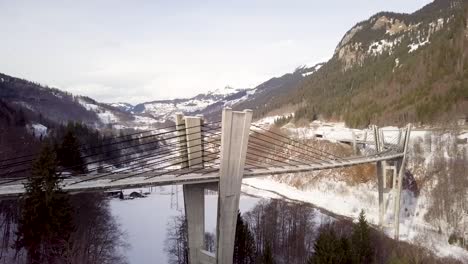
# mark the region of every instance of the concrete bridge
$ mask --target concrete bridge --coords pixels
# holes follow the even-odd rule
[[[152,154],[144,155],[133,159],[130,167],[108,172],[92,173],[64,178],[62,189],[72,193],[179,184],[183,185],[185,211],[188,227],[189,262],[193,264],[204,263],[232,263],[237,215],[243,178],[258,177],[333,169],[372,163],[376,164],[378,185],[380,217],[379,224],[383,226],[385,208],[384,192],[390,190],[394,192],[394,216],[395,239],[398,239],[399,229],[400,196],[406,161],[406,155],[411,129],[410,125],[400,131],[394,140],[385,142],[383,132],[374,126],[365,140],[348,142],[353,146],[353,153],[345,158],[320,148],[308,145],[276,132],[251,124],[252,111],[237,112],[225,107],[220,127],[213,123],[204,123],[203,118],[177,115],[175,129],[158,134],[175,134],[165,138],[176,140],[166,145],[174,144],[177,149],[157,150]],[[217,240],[216,253],[205,251],[204,246],[204,199],[205,189],[218,191]],[[13,198],[19,196],[25,192],[23,185],[27,179],[11,178],[0,181],[0,198]]]

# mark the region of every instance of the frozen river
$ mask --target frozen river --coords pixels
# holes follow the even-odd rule
[[[165,187],[147,188],[140,189],[144,192],[152,192],[145,198],[139,198],[131,200],[127,200],[111,199],[110,206],[113,214],[121,226],[121,230],[127,234],[126,240],[130,246],[125,253],[130,263],[146,264],[147,263],[167,263],[167,256],[164,250],[164,245],[166,237],[168,221],[173,217],[184,213],[182,192],[180,185],[177,194],[174,186],[163,186]],[[213,194],[209,194],[205,196],[205,228],[207,232],[215,233],[216,225],[217,201],[217,195]],[[249,210],[261,199],[243,195],[240,201],[240,209],[242,213]]]

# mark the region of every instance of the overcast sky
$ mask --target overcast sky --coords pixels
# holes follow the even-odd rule
[[[239,88],[253,87],[270,78],[292,71],[299,65],[320,62],[331,57],[337,44],[345,32],[355,24],[380,11],[412,12],[432,1],[426,0],[355,0],[351,1],[335,0],[320,1],[308,0],[259,1],[247,0],[225,1],[157,1],[153,0],[141,1],[92,0],[88,1],[42,1],[0,0],[0,72],[56,87],[76,94],[87,95],[105,103],[121,101],[135,103],[158,99],[189,96],[228,85]]]

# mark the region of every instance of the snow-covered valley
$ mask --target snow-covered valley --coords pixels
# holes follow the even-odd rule
[[[379,211],[377,185],[374,175],[367,175],[371,180],[351,183],[344,179],[346,173],[331,170],[323,173],[305,173],[298,175],[272,176],[265,178],[244,179],[242,187],[243,196],[241,198],[240,209],[243,214],[251,209],[260,199],[254,197],[270,199],[279,199],[291,202],[307,203],[317,208],[315,231],[323,224],[328,223],[336,217],[356,220],[361,210],[364,210],[368,221],[377,228]],[[167,223],[173,216],[183,214],[183,199],[181,189],[175,194],[175,186],[161,188],[155,188],[148,198],[121,201],[116,199],[111,201],[112,212],[120,221],[123,230],[127,232],[129,242],[133,247],[126,253],[132,263],[150,263],[151,259],[167,257],[163,249],[167,230]],[[434,201],[433,192],[436,181],[431,184],[421,185],[417,192],[407,185],[402,194],[400,217],[400,239],[415,245],[426,248],[440,257],[452,257],[463,262],[468,261],[468,252],[461,247],[448,242],[453,229],[442,220],[437,227],[434,221],[428,220],[427,215]],[[445,147],[455,139],[447,132],[440,132],[421,128],[413,131],[411,138],[410,160],[407,167],[418,183],[437,157],[429,150],[436,148],[436,141],[446,142],[442,145],[448,160],[451,155]],[[362,139],[366,130],[349,129],[342,123],[319,122],[315,121],[307,127],[296,127],[292,124],[288,124],[283,127],[283,132],[302,140],[318,139],[336,143],[342,140],[350,140],[354,136]],[[205,204],[206,208],[205,216],[206,231],[214,232],[217,195],[207,195]],[[384,197],[386,205],[384,232],[388,237],[393,237],[393,194],[390,190]],[[256,124],[265,127],[272,125],[276,117],[269,117],[257,121]],[[417,150],[419,145],[430,139],[433,146],[420,154]],[[384,132],[387,139],[393,138],[397,133],[395,127],[385,127]],[[463,150],[468,148],[463,142],[467,135],[467,131],[460,131],[457,137],[463,143],[458,147]],[[302,178],[303,185],[297,185],[297,178]],[[148,238],[152,241],[150,251],[148,247]],[[421,166],[420,159],[424,161]]]
[[[121,225],[121,229],[126,233],[125,239],[131,247],[123,249],[123,253],[131,263],[146,264],[155,263],[155,259],[159,263],[168,263],[168,257],[164,249],[166,242],[167,232],[173,217],[184,214],[184,208],[183,197],[181,186],[166,186],[162,187],[138,189],[133,191],[141,191],[151,193],[145,198],[141,198],[130,200],[111,199],[110,204],[111,210],[113,215]],[[215,233],[216,229],[217,196],[213,194],[209,194],[205,196],[205,231]],[[245,212],[251,209],[259,200],[259,198],[243,195],[240,200],[240,211]]]
[[[440,257],[454,257],[463,262],[468,262],[468,251],[457,245],[449,244],[449,238],[454,231],[454,227],[440,217],[436,220],[430,215],[434,209],[434,203],[440,203],[439,197],[435,197],[436,189],[442,178],[449,177],[455,178],[467,173],[465,163],[465,171],[451,172],[448,168],[446,172],[433,173],[434,167],[440,162],[449,168],[452,161],[459,159],[466,161],[468,146],[466,139],[468,130],[462,128],[455,132],[449,128],[413,128],[410,140],[409,159],[406,176],[411,175],[412,179],[405,179],[410,182],[402,192],[400,219],[400,239],[418,245],[428,248]],[[285,198],[310,203],[336,214],[357,219],[359,213],[363,208],[369,221],[377,227],[379,210],[377,184],[375,175],[370,175],[370,180],[350,182],[339,172],[328,171],[323,173],[306,173],[299,175],[287,175],[264,178],[246,179],[243,182],[245,186],[244,191],[254,193],[261,191],[268,197],[277,198]],[[287,124],[282,127],[283,132],[302,140],[308,140],[313,139],[333,142],[346,141],[352,141],[353,137],[359,140],[371,131],[347,128],[344,123],[339,123],[315,121],[304,127],[297,127],[292,124]],[[393,190],[384,194],[386,210],[383,230],[389,237],[393,237],[394,228],[393,223]],[[468,211],[464,208],[452,209],[452,214],[460,214],[457,224],[459,231],[467,235],[468,227]],[[271,127],[280,116],[271,116],[257,121],[258,126]],[[385,140],[390,140],[395,137],[398,132],[397,127],[383,127]],[[468,189],[466,183],[460,192],[461,198],[461,204],[466,204],[468,200]],[[305,183],[298,186],[297,179]],[[443,196],[451,196],[451,193],[443,193]]]

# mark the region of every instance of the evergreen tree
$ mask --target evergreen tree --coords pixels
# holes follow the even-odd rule
[[[61,145],[59,146],[57,150],[59,165],[63,166],[64,168],[68,168],[74,172],[79,173],[85,173],[86,169],[83,158],[81,157],[80,148],[78,140],[73,132],[72,128],[73,127],[69,126],[66,133],[63,138]]]
[[[342,264],[351,263],[350,250],[348,239],[344,237],[340,238],[336,235],[332,227],[328,227],[322,230],[314,245],[315,254],[309,259],[308,264]]]
[[[270,243],[268,242],[267,241],[263,252],[262,259],[262,264],[274,264],[275,262],[273,258],[273,256]]]
[[[245,223],[241,215],[238,211],[235,239],[234,252],[233,259],[233,263],[238,264],[250,264],[255,262],[255,242],[253,237],[248,227],[247,223]]]
[[[364,210],[362,210],[359,216],[358,224],[354,226],[353,231],[351,238],[351,244],[353,259],[353,263],[370,263],[372,259],[373,250],[371,245],[370,236],[370,231],[369,226],[366,220]]]
[[[17,239],[15,243],[16,250],[26,249],[28,263],[50,263],[61,256],[68,240],[73,229],[71,207],[68,200],[68,196],[62,192],[59,185],[60,180],[56,172],[56,168],[57,164],[55,154],[50,146],[46,145],[41,152],[39,158],[33,163],[32,172],[25,185],[26,193],[21,199],[21,214],[18,224]]]

